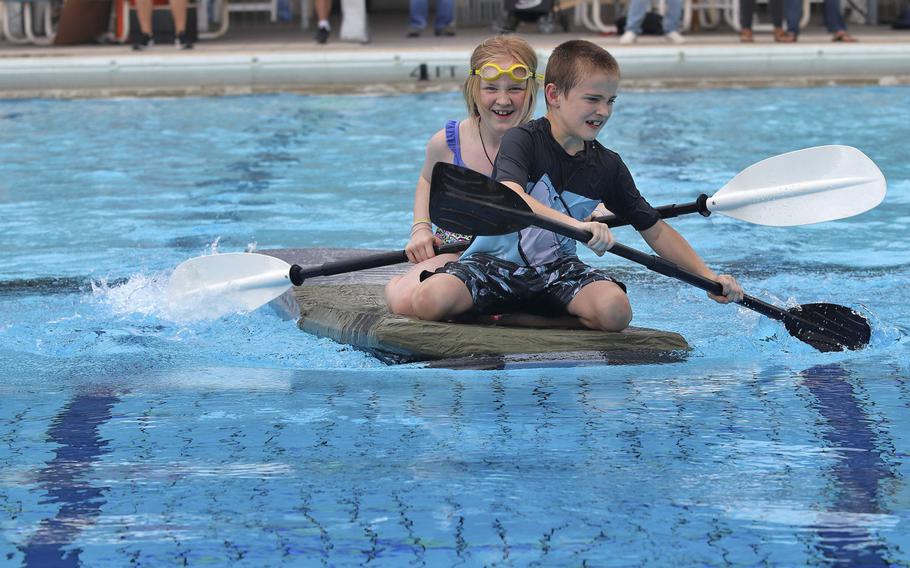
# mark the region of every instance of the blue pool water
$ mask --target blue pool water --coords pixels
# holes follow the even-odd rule
[[[702,292],[611,257],[585,259],[614,269],[628,283],[637,325],[680,331],[694,347],[688,360],[674,364],[476,371],[389,367],[365,354],[305,334],[267,310],[196,323],[170,321],[161,307],[168,275],[179,262],[204,253],[294,247],[401,248],[407,239],[410,202],[426,139],[448,118],[463,115],[456,93],[391,96],[264,96],[225,98],[0,102],[0,566],[325,565],[905,565],[910,562],[910,420],[910,307],[910,169],[902,110],[910,107],[910,88],[862,88],[623,92],[602,141],[622,154],[653,205],[691,201],[701,192],[712,194],[743,168],[765,157],[812,145],[849,144],[872,156],[889,181],[889,194],[879,208],[849,220],[795,228],[759,227],[717,215],[673,221],[713,267],[736,274],[751,294],[778,305],[823,301],[856,307],[873,322],[872,345],[860,352],[822,354],[789,337],[779,325],[748,311],[707,301]],[[622,243],[645,248],[633,231],[616,229]]]

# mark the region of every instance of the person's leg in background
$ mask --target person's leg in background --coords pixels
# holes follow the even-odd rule
[[[666,13],[663,18],[663,27],[665,38],[669,41],[676,44],[680,44],[685,42],[685,40],[679,31],[683,10],[683,0],[666,0]]]
[[[783,0],[769,0],[769,7],[770,15],[773,27],[773,37],[775,42],[789,42],[794,40],[789,38],[783,27]],[[740,37],[741,41],[746,42],[753,42],[753,36],[752,30],[755,5],[755,0],[740,0],[740,24],[741,28]]]
[[[293,16],[290,5],[290,0],[277,0],[277,15],[278,21],[285,22],[291,21],[293,18]]]
[[[650,6],[650,0],[630,0],[629,4],[625,30],[624,34],[620,39],[620,43],[625,44],[630,44],[635,42],[642,31],[642,24]]]
[[[454,0],[437,0],[436,5],[436,16],[434,28],[434,32],[436,36],[454,36],[455,34],[453,23],[454,19]]]
[[[752,29],[755,4],[755,0],[740,0],[739,6],[740,8],[740,41],[750,43],[754,41]]]
[[[784,29],[783,18],[784,18],[783,9],[783,0],[769,0],[769,9],[773,27],[773,37],[775,41],[786,41],[785,39],[786,33]]]
[[[840,0],[824,0],[823,5],[824,21],[829,32],[833,34],[832,41],[849,42],[853,42],[858,41],[846,32],[846,26],[841,13],[840,4]]]
[[[132,48],[138,51],[145,50],[154,44],[152,33],[153,13],[153,0],[136,0],[136,11],[140,29],[140,33],[136,35]],[[175,44],[178,49],[192,49],[192,44],[186,33],[186,24],[187,0],[170,0],[170,8],[173,19],[175,31]]]
[[[186,32],[187,12],[187,0],[169,0],[170,8],[174,23],[175,31],[175,46],[179,49],[185,50],[192,49],[193,45]]]
[[[409,5],[409,24],[407,37],[418,37],[427,24],[429,9],[428,0],[410,0]]]
[[[796,42],[799,34],[799,28],[803,13],[803,0],[783,0],[783,10],[787,31],[778,41],[785,42]]]
[[[153,45],[152,32],[152,20],[153,0],[136,0],[136,11],[140,29],[140,33],[136,35],[131,49],[138,51],[146,49]]]
[[[324,44],[327,42],[331,29],[329,18],[330,16],[332,4],[332,0],[315,0],[314,4],[318,23],[315,38],[317,43]]]

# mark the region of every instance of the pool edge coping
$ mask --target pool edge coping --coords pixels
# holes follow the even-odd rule
[[[365,92],[404,92],[454,88],[466,74],[469,49],[424,50],[390,49],[282,52],[259,50],[229,53],[73,55],[37,57],[0,57],[0,98],[50,97],[55,98],[160,95],[214,95],[293,91],[324,93]],[[634,47],[612,50],[621,65],[625,86],[635,88],[687,88],[794,85],[803,86],[838,83],[899,85],[910,83],[910,44],[866,44],[862,45],[806,44],[797,46],[706,46],[702,45]],[[538,55],[544,63],[550,51],[538,49]]]

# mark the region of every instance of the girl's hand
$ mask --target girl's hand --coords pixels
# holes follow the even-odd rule
[[[438,244],[430,225],[425,223],[420,223],[412,227],[411,237],[405,249],[409,261],[415,264],[436,256],[436,252],[433,246]]]

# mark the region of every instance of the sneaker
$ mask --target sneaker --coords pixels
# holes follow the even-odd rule
[[[455,36],[455,31],[454,27],[450,26],[446,26],[446,27],[438,29],[434,31],[435,36],[442,37],[450,37]]]
[[[413,27],[409,27],[406,37],[411,38],[415,38],[420,36],[422,30],[419,28]]]
[[[316,42],[320,44],[326,44],[329,37],[330,29],[323,27],[318,27],[315,36]]]
[[[175,47],[179,50],[189,50],[193,49],[193,44],[185,32],[182,32],[176,35],[175,42]]]
[[[620,44],[634,44],[637,40],[637,34],[630,30],[624,32],[620,39]]]
[[[665,39],[669,42],[676,44],[682,44],[686,42],[685,38],[677,31],[672,31],[665,34]]]
[[[132,50],[137,51],[141,51],[145,50],[154,45],[153,39],[151,35],[143,33],[139,33],[134,41],[132,45]]]

